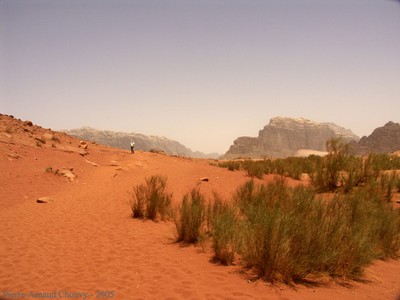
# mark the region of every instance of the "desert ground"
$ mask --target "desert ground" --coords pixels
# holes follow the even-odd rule
[[[134,186],[145,182],[145,178],[159,174],[167,177],[167,190],[173,194],[173,200],[176,205],[182,200],[183,195],[196,185],[200,185],[200,190],[209,198],[215,192],[224,198],[230,198],[238,186],[250,179],[244,172],[228,170],[214,166],[207,160],[192,159],[139,151],[132,154],[127,150],[116,149],[88,142],[84,143],[67,135],[4,115],[0,116],[0,299],[342,299],[400,299],[400,260],[377,261],[366,269],[364,277],[358,281],[336,281],[320,278],[305,285],[288,286],[283,284],[272,285],[243,273],[239,265],[223,266],[211,262],[213,254],[211,248],[195,246],[185,246],[175,243],[175,225],[169,221],[156,222],[133,219],[128,203]],[[47,197],[48,203],[37,203],[38,198]],[[289,184],[295,185],[303,182],[288,179]],[[264,182],[271,180],[273,176],[265,176]],[[207,176],[208,182],[198,180]]]

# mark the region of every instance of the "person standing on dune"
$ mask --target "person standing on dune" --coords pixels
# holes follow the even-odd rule
[[[135,144],[133,140],[131,140],[131,144],[130,145],[131,149],[131,153],[134,153],[134,150]]]

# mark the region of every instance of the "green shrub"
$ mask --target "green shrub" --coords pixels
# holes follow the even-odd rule
[[[241,254],[245,266],[257,270],[260,276],[269,281],[280,281],[289,282],[303,277],[308,273],[307,268],[309,258],[306,240],[312,237],[310,226],[302,226],[311,218],[310,207],[318,202],[313,201],[314,192],[310,189],[304,188],[290,189],[284,186],[282,180],[276,180],[275,182],[266,186],[262,185],[254,188],[251,193],[247,193],[248,199],[240,203],[246,216],[242,220],[243,226]],[[243,189],[239,189],[237,197],[243,194]],[[252,185],[248,184],[246,188],[247,192]]]
[[[393,194],[393,191],[398,188],[396,186],[399,179],[399,178],[394,170],[390,172],[385,172],[381,174],[379,178],[380,186],[382,193],[383,196],[386,201],[390,202]]]
[[[254,177],[261,179],[262,179],[265,173],[264,171],[264,167],[262,163],[257,161],[247,160],[244,162],[243,163],[243,169],[246,170],[248,175],[253,178]]]
[[[287,283],[304,279],[309,274],[317,274],[324,273],[334,277],[354,278],[362,274],[363,268],[369,264],[374,259],[397,255],[400,248],[400,213],[382,200],[379,188],[373,187],[360,190],[344,195],[337,194],[332,200],[316,200],[314,189],[302,186],[294,188],[288,188],[280,178],[267,185],[256,185],[251,181],[240,187],[235,195],[235,203],[241,212],[240,216],[234,219],[237,224],[228,228],[241,228],[239,238],[235,237],[232,249],[238,252],[242,258],[244,266],[256,270],[260,276],[268,281],[282,281]]]
[[[159,175],[155,175],[148,178],[146,178],[146,184],[139,185],[135,187],[132,192],[132,197],[129,204],[130,204],[132,210],[132,214],[134,218],[146,218],[155,221],[159,218],[163,220],[167,219],[171,216],[172,210],[171,211],[172,194],[166,192],[166,186],[167,178]]]
[[[221,167],[226,168],[231,171],[240,170],[241,166],[241,163],[239,161],[229,160],[231,161],[219,162],[218,166],[219,165]]]
[[[179,212],[178,216],[175,216],[174,219],[178,235],[177,242],[195,243],[198,242],[204,225],[205,217],[205,198],[200,192],[198,188],[193,188],[190,193],[186,194],[183,198],[181,206],[178,208]]]
[[[240,232],[237,220],[237,209],[230,203],[223,202],[220,198],[215,198],[214,203],[209,205],[210,223],[210,231],[212,238],[212,244],[214,252],[214,259],[225,265],[231,265],[233,262],[236,250],[238,246],[237,236]]]

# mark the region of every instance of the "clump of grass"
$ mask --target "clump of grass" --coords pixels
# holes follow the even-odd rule
[[[177,242],[196,243],[199,241],[202,234],[202,230],[204,225],[206,208],[205,203],[205,197],[200,193],[199,188],[193,188],[190,193],[186,194],[183,198],[181,206],[178,209],[179,212],[177,216],[174,217],[174,220],[178,234],[177,238]]]
[[[215,198],[213,204],[209,204],[210,233],[212,237],[212,245],[214,252],[214,259],[224,265],[231,265],[234,259],[236,250],[239,246],[237,237],[240,235],[240,229],[238,228],[237,215],[237,209],[229,202],[224,202],[219,198]]]
[[[386,201],[390,202],[393,195],[393,191],[398,188],[397,187],[399,178],[394,170],[390,172],[383,172],[379,177],[380,186],[383,196]]]
[[[132,212],[132,217],[135,218],[144,218],[145,216],[146,198],[147,200],[146,186],[144,185],[138,185],[133,188],[131,196],[130,204],[129,202]]]
[[[259,179],[262,179],[265,173],[264,165],[262,163],[255,161],[249,160],[247,160],[243,162],[243,169],[246,170],[246,171],[248,175],[249,176],[253,178],[255,177]]]
[[[218,166],[221,167],[226,168],[231,171],[240,170],[241,166],[241,163],[238,161],[232,160],[228,160],[230,161],[220,162],[219,161]]]
[[[255,186],[251,182],[238,190],[236,197],[236,201],[240,206],[244,216],[242,220],[243,234],[243,239],[240,253],[244,264],[248,268],[254,268],[260,276],[268,281],[279,281],[290,282],[298,278],[303,277],[306,269],[305,265],[309,257],[305,257],[308,252],[304,243],[312,234],[301,225],[314,218],[307,213],[316,202],[313,201],[313,190],[302,187],[295,189],[291,189],[284,186],[284,181],[277,179],[273,184]],[[242,198],[245,193],[246,197]]]
[[[160,175],[156,175],[146,178],[146,184],[137,185],[133,188],[129,204],[131,208],[133,218],[147,218],[156,221],[160,218],[163,220],[170,218],[172,213],[171,207],[172,199],[172,195],[166,191],[166,186],[167,178]]]

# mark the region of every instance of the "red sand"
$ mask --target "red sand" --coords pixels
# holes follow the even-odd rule
[[[53,133],[57,139],[46,140],[44,144],[35,139],[50,131],[34,126],[24,125],[20,122],[7,116],[0,116],[0,299],[85,299],[85,292],[88,299],[104,299],[108,296],[113,299],[327,299],[396,299],[400,294],[400,261],[378,261],[368,268],[362,281],[358,282],[351,281],[341,285],[329,280],[323,280],[312,286],[299,285],[294,287],[282,285],[270,285],[260,280],[254,282],[241,273],[239,266],[226,267],[211,263],[212,253],[210,249],[205,252],[199,247],[190,246],[184,247],[174,243],[174,225],[170,222],[157,223],[132,219],[128,203],[132,187],[143,182],[146,177],[157,174],[168,176],[167,186],[177,203],[185,193],[198,184],[201,177],[208,177],[210,182],[201,182],[201,191],[210,196],[214,191],[228,199],[237,187],[249,179],[243,172],[233,172],[210,165],[209,161],[181,158],[138,151],[133,155],[126,151],[90,144],[86,156],[79,155],[79,141],[60,133]],[[77,177],[75,181],[44,171],[49,167],[54,169],[72,168]],[[43,204],[36,203],[36,198],[50,196],[54,202]],[[299,184],[291,179],[290,184]]]

